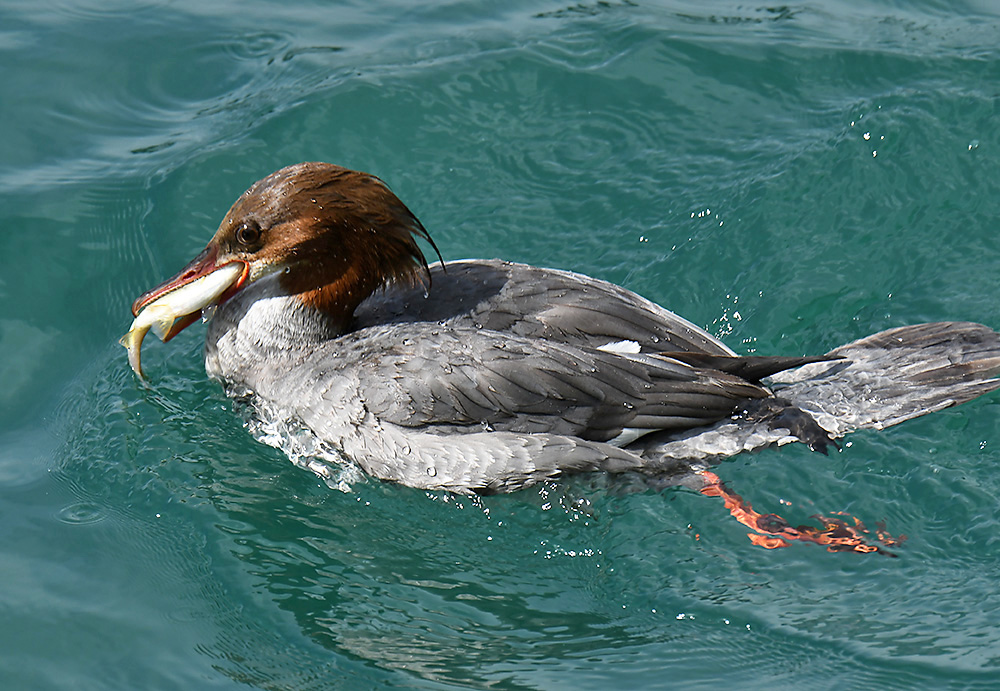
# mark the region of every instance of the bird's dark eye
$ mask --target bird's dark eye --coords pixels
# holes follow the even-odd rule
[[[237,242],[244,247],[251,247],[257,244],[261,237],[261,230],[259,225],[253,220],[249,220],[242,223],[237,229],[235,235]]]

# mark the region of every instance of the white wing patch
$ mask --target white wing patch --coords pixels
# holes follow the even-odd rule
[[[655,431],[654,429],[631,428],[625,427],[620,434],[606,443],[620,448],[624,448],[636,440],[649,433]]]
[[[641,350],[641,345],[637,342],[629,340],[620,340],[622,341],[610,342],[597,348],[599,350],[611,353],[624,354],[639,354]]]

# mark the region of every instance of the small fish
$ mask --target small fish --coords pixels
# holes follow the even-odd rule
[[[173,328],[177,319],[181,319],[185,326],[200,316],[201,310],[213,303],[242,276],[245,266],[242,262],[234,262],[223,266],[205,275],[166,293],[144,307],[135,318],[127,334],[118,341],[128,350],[128,360],[132,369],[141,379],[145,379],[140,362],[141,346],[146,334],[151,330],[164,342],[181,330]]]

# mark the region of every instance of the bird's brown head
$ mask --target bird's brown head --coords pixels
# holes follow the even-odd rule
[[[309,162],[286,167],[255,183],[234,202],[205,250],[178,275],[140,297],[133,305],[134,314],[157,298],[186,283],[234,261],[246,264],[245,276],[222,297],[223,301],[242,287],[266,275],[281,271],[280,283],[288,294],[298,295],[304,303],[328,313],[349,319],[357,305],[374,291],[392,282],[419,283],[429,280],[429,268],[416,238],[425,239],[437,253],[437,249],[423,225],[385,184],[375,176],[326,163]]]
[[[255,183],[235,201],[206,248],[177,275],[139,297],[131,307],[136,320],[124,341],[138,371],[138,351],[143,335],[151,328],[166,341],[199,317],[206,306],[223,302],[261,278],[276,274],[281,291],[326,314],[333,324],[346,329],[357,306],[378,289],[395,282],[414,284],[429,283],[429,267],[417,241],[423,239],[441,256],[423,225],[383,182],[374,176],[326,163],[310,162],[286,167]]]
[[[280,266],[285,271],[280,281],[289,294],[298,294],[304,303],[328,312],[346,312],[348,317],[362,300],[385,284],[400,281],[410,283],[428,280],[428,265],[415,238],[422,238],[434,245],[421,223],[379,178],[326,163],[304,163],[284,168],[256,183],[233,204],[211,242],[219,248],[220,257],[245,261],[250,266],[249,281]]]

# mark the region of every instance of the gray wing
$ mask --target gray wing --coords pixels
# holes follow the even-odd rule
[[[675,351],[733,356],[733,352],[720,341],[690,322],[644,298],[611,283],[575,273],[494,260],[463,260],[433,267],[429,291],[425,295],[422,287],[395,286],[373,296],[360,305],[355,315],[355,329],[395,323],[429,321],[457,327],[471,327],[593,348],[620,341],[635,341],[643,352]]]
[[[612,441],[627,428],[639,431],[695,428],[729,416],[740,402],[769,396],[768,390],[725,372],[697,368],[664,356],[640,354],[627,355],[553,342],[538,341],[476,328],[444,328],[430,324],[405,324],[365,329],[337,340],[337,353],[328,360],[332,370],[341,359],[365,363],[353,374],[366,409],[381,420],[405,427],[430,427],[441,432],[495,431],[567,435],[593,441]],[[345,358],[348,349],[364,350]]]

